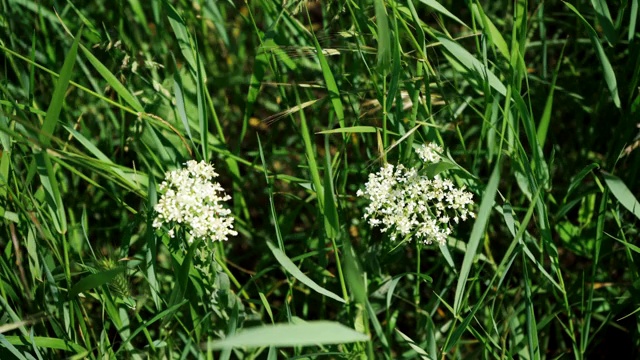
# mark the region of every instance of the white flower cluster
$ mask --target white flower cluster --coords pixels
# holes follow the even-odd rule
[[[237,232],[233,230],[233,218],[230,210],[223,207],[222,203],[232,198],[225,194],[221,184],[211,181],[218,176],[213,166],[203,161],[199,162],[191,160],[186,163],[187,168],[172,171],[165,173],[165,179],[160,186],[160,191],[164,193],[154,208],[158,214],[153,223],[153,227],[158,228],[165,224],[170,225],[169,236],[174,238],[176,226],[185,226],[190,236],[187,241],[191,242],[195,239],[208,239],[212,241],[219,241],[226,240],[229,235],[236,236]]]
[[[380,226],[382,232],[388,232],[392,241],[401,236],[402,240],[411,234],[427,245],[435,241],[441,245],[445,244],[448,236],[452,233],[451,219],[456,224],[476,215],[468,209],[473,202],[471,193],[455,186],[451,180],[441,178],[438,174],[433,178],[419,175],[415,168],[406,168],[402,165],[395,166],[387,163],[381,168],[379,172],[370,174],[364,190],[358,190],[357,196],[368,198],[370,203],[365,210],[365,217],[372,227]],[[440,154],[444,149],[434,144],[421,146],[416,152],[420,159],[427,164],[440,161]]]

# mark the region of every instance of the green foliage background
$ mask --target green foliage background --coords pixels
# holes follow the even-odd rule
[[[640,347],[638,252],[640,126],[638,1],[363,1],[95,1],[91,2],[4,0],[0,2],[0,312],[0,359],[9,358],[394,358],[601,358],[614,349],[635,358]],[[415,165],[414,146],[428,142],[443,144],[452,165],[444,174],[475,193],[477,219],[460,224],[447,246],[394,243],[362,219],[365,202],[354,194],[383,163]],[[163,232],[151,229],[157,186],[166,171],[181,167],[189,159],[212,161],[230,195],[238,237],[210,246],[211,254],[178,251]]]

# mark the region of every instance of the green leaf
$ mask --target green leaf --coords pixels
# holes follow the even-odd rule
[[[321,131],[316,133],[317,134],[325,134],[348,133],[374,133],[378,131],[380,129],[373,126],[354,126],[350,127],[347,127],[328,130]]]
[[[478,247],[482,238],[491,213],[500,177],[499,163],[497,163],[490,178],[482,199],[476,221],[473,226],[472,230],[458,278],[454,300],[454,314],[460,314],[463,301],[466,284]]]
[[[73,69],[77,56],[78,43],[82,33],[82,27],[75,38],[70,50],[67,54],[54,89],[51,101],[47,110],[46,116],[41,130],[40,139],[43,146],[49,146],[63,105],[66,91],[73,73]]]
[[[486,14],[479,4],[473,3],[471,5],[474,16],[475,17],[480,19],[480,24],[487,35],[489,39],[497,48],[501,55],[503,55],[508,61],[510,58],[510,52],[508,46],[501,33]]]
[[[45,200],[52,217],[56,231],[62,234],[67,233],[67,222],[64,204],[63,204],[59,185],[49,156],[47,152],[39,152],[35,154],[35,162],[36,160],[38,174],[42,185],[45,191],[46,196]]]
[[[332,105],[337,117],[340,127],[345,127],[344,116],[344,110],[341,99],[339,90],[333,74],[330,68],[322,49],[314,34],[313,36],[314,44],[316,49],[319,61],[321,66],[322,72],[329,94]]]
[[[459,44],[452,40],[442,36],[437,36],[437,38],[442,45],[446,48],[457,61],[470,71],[477,73],[477,75],[483,78],[486,78],[490,86],[492,87],[502,95],[506,97],[506,88],[496,75],[481,62]]]
[[[367,335],[360,333],[337,322],[323,321],[315,321],[293,324],[280,324],[251,328],[242,330],[238,334],[222,340],[214,341],[209,343],[209,347],[213,349],[221,349],[239,347],[246,347],[250,348],[271,346],[278,347],[329,345],[357,342],[365,342],[370,340]]]
[[[591,0],[592,6],[593,6],[600,24],[601,24],[603,32],[607,40],[611,44],[615,44],[618,39],[618,34],[615,28],[609,9],[605,0]]]
[[[112,281],[115,277],[119,275],[125,271],[126,267],[123,266],[118,268],[102,271],[98,273],[89,275],[85,277],[72,286],[68,293],[68,297],[71,299],[81,293],[108,283]]]
[[[421,0],[419,1],[448,17],[452,19],[465,27],[469,28],[468,27],[464,22],[454,15],[443,6],[437,1],[433,0]]]
[[[601,45],[600,40],[596,31],[574,6],[564,0],[565,5],[576,14],[587,30],[592,43],[595,48],[604,72],[604,77],[613,101],[617,108],[621,108],[621,104],[618,92],[617,80],[612,66]]]
[[[374,0],[375,16],[376,16],[377,34],[378,49],[377,56],[377,66],[380,71],[388,69],[391,63],[391,35],[389,27],[389,21],[383,0]]]
[[[126,102],[131,108],[140,113],[144,112],[144,109],[136,97],[130,93],[128,89],[101,63],[91,52],[82,45],[79,46],[85,56],[95,69],[107,82],[111,89],[117,93],[120,98]]]
[[[75,351],[77,354],[88,351],[81,346],[76,343],[70,341],[66,339],[62,339],[47,337],[39,337],[37,336],[33,338],[33,342],[37,347],[41,348],[45,348],[61,350],[68,351]],[[4,338],[10,345],[17,345],[21,346],[30,344],[25,337],[17,336],[7,336]]]
[[[603,172],[603,175],[606,183],[611,192],[621,205],[631,212],[640,220],[640,203],[629,189],[622,180],[615,176],[614,175]]]
[[[271,242],[267,241],[268,246],[274,255],[276,259],[285,269],[289,273],[298,280],[313,290],[323,295],[342,303],[346,302],[339,296],[334,293],[323,288],[311,279],[304,274],[301,270],[297,268],[295,264],[287,257],[285,253],[273,245]]]

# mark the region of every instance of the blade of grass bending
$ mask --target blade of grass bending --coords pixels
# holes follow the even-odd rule
[[[477,217],[474,223],[465,255],[460,271],[454,299],[454,306],[453,310],[455,315],[460,315],[466,284],[477,249],[480,243],[490,216],[498,186],[500,176],[499,163],[497,163],[490,178],[482,199]]]
[[[587,30],[590,39],[595,49],[603,69],[605,81],[610,92],[614,103],[617,108],[621,108],[621,103],[618,92],[618,88],[615,73],[611,64],[603,49],[596,31],[574,6],[567,2],[563,1],[568,8],[576,14]]]
[[[613,195],[618,201],[621,205],[631,212],[640,220],[640,203],[637,199],[621,179],[611,174],[602,171],[607,186],[610,190]]]
[[[168,1],[164,0],[163,3],[170,25],[173,30],[182,54],[188,65],[191,72],[196,73],[198,64],[197,63],[192,46],[191,38],[184,19],[180,16],[175,8]]]
[[[504,96],[507,91],[504,85],[495,74],[465,49],[454,41],[442,36],[437,36],[438,40],[460,64],[469,70],[475,72],[480,76],[487,79],[489,85]]]
[[[417,353],[418,356],[419,354],[420,359],[432,359],[425,350],[424,350],[417,345],[415,341],[405,334],[396,328],[395,329],[396,333]]]
[[[434,0],[420,0],[420,3],[421,2],[435,10],[440,13],[448,17],[457,22],[463,26],[469,28],[469,26],[467,25],[438,2]]]
[[[341,128],[345,128],[344,110],[339,90],[334,76],[317,39],[313,33],[312,36],[317,55],[321,66],[322,72],[329,95],[331,103],[336,115]]]
[[[209,344],[213,349],[221,349],[239,347],[247,347],[252,348],[269,346],[280,347],[328,345],[370,341],[367,335],[360,333],[337,322],[323,321],[314,321],[294,324],[280,324],[257,327],[246,329],[235,335],[222,340],[214,341]]]
[[[83,292],[93,289],[110,282],[118,275],[125,271],[126,267],[120,267],[118,268],[102,271],[98,273],[89,275],[83,278],[70,288],[68,295],[70,299],[74,297]]]
[[[107,82],[110,88],[115,91],[118,95],[123,100],[132,108],[137,112],[141,114],[145,110],[138,100],[103,64],[86,48],[82,45],[79,46],[84,55],[94,68]]]
[[[610,14],[608,6],[606,1],[602,0],[591,0],[591,3],[595,11],[600,25],[601,25],[603,33],[610,44],[615,45],[618,39],[618,33],[616,29]]]
[[[291,260],[286,254],[275,246],[271,242],[267,241],[267,245],[280,265],[290,274],[298,280],[320,294],[328,297],[345,304],[345,300],[336,294],[323,288],[302,272]]]
[[[54,130],[55,130],[64,101],[66,91],[68,87],[72,75],[75,62],[77,58],[77,51],[79,43],[79,40],[82,34],[82,27],[76,36],[70,49],[66,56],[55,87],[53,93],[51,101],[47,110],[45,119],[41,129],[40,140],[43,146],[47,147],[50,145]]]

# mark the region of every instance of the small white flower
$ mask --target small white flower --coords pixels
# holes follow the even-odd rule
[[[223,207],[222,203],[232,198],[225,194],[223,189],[219,183],[212,181],[218,175],[215,171],[213,166],[205,162],[198,162],[191,160],[186,163],[187,168],[166,172],[164,181],[160,184],[159,190],[164,193],[154,208],[158,214],[154,220],[152,226],[158,228],[165,224],[170,227],[167,233],[172,239],[175,235],[175,226],[184,226],[189,235],[188,241],[191,242],[195,239],[208,239],[212,241],[226,241],[229,235],[234,236],[238,234],[233,229],[233,218],[230,210]]]
[[[416,149],[416,153],[421,160],[426,163],[435,163],[439,162],[440,158],[440,154],[444,152],[444,149],[438,145],[434,143],[429,143],[422,145]]]
[[[381,232],[388,233],[392,241],[399,237],[403,239],[410,235],[427,244],[435,241],[441,245],[446,243],[447,238],[452,232],[452,225],[451,220],[457,224],[460,219],[465,220],[469,217],[476,217],[469,209],[473,202],[471,193],[466,191],[464,187],[458,189],[450,179],[442,179],[439,175],[432,178],[419,175],[415,168],[406,169],[403,165],[394,166],[386,163],[378,172],[370,174],[364,190],[357,190],[357,196],[367,198],[370,202],[365,210],[364,217],[369,223],[371,227],[380,227]],[[423,162],[428,163],[438,162],[443,149],[435,144],[427,144],[416,149],[417,154]]]

